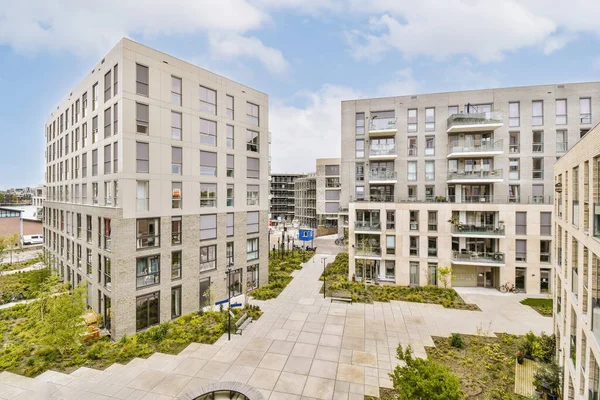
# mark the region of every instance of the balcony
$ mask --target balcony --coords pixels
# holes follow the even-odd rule
[[[371,145],[369,153],[369,159],[376,160],[392,160],[397,158],[397,149],[396,145]]]
[[[354,203],[358,203],[357,208],[361,208],[359,205],[363,203],[376,202],[411,203],[442,203],[465,204],[487,203],[496,204],[507,204],[511,203],[520,204],[541,204],[550,205],[554,204],[553,196],[502,196],[480,195],[464,196],[460,197],[455,195],[449,196],[442,196],[404,197],[388,195],[373,195],[357,198],[351,195],[350,202]]]
[[[355,233],[379,233],[381,230],[381,226],[380,222],[362,221],[355,221]]]
[[[453,237],[465,237],[480,236],[492,238],[503,238],[505,235],[505,230],[504,226],[500,227],[492,225],[486,225],[480,226],[464,224],[452,225],[451,233]]]
[[[369,124],[369,135],[372,136],[395,134],[397,130],[397,118],[376,118],[371,120]]]
[[[493,170],[467,171],[465,170],[453,172],[448,172],[447,179],[447,183],[470,183],[477,182],[486,183],[503,182],[503,169],[496,169],[498,170]]]
[[[494,156],[503,154],[503,140],[499,140],[493,143],[484,143],[480,145],[468,145],[465,143],[451,142],[448,146],[448,153],[447,158],[460,158],[480,156]]]
[[[369,175],[369,183],[373,184],[382,183],[397,183],[397,172],[390,170],[381,170],[379,171],[371,171]]]
[[[492,131],[503,126],[503,113],[500,111],[491,111],[489,112],[452,114],[447,120],[447,133],[464,132],[475,132]]]
[[[461,252],[457,251],[452,251],[452,264],[464,265],[483,266],[505,266],[505,257],[504,253],[499,252],[489,253],[469,252],[471,251],[462,250]]]
[[[356,246],[355,251],[355,258],[372,259],[381,259],[381,247],[379,246]]]

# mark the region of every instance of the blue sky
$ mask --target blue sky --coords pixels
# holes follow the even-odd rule
[[[100,2],[61,0],[30,0],[5,4],[0,11],[0,119],[2,143],[0,150],[0,188],[35,185],[43,181],[44,122],[51,110],[123,35],[265,92],[270,96],[273,172],[307,172],[314,169],[314,158],[339,156],[340,101],[347,99],[494,87],[598,80],[600,68],[600,2],[592,0],[431,0],[410,1],[406,0],[221,0],[145,0],[143,9],[136,0],[107,0]]]

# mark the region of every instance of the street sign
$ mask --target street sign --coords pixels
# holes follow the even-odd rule
[[[232,317],[235,317],[232,311],[229,311],[229,315]]]
[[[231,308],[240,307],[243,305],[240,303],[233,303],[235,304],[231,304],[230,307]]]
[[[226,300],[223,300],[215,302],[215,305],[219,305],[224,304],[228,302],[228,299],[224,299]]]

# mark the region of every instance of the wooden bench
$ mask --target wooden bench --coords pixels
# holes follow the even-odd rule
[[[248,317],[247,313],[244,313],[238,320],[235,324],[235,333],[238,334],[242,335],[243,330],[252,322],[252,318]]]
[[[331,302],[336,301],[348,302],[352,303],[352,296],[351,294],[343,293],[333,293],[331,296]]]

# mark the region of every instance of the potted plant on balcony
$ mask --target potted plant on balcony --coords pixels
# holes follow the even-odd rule
[[[457,215],[453,215],[448,221],[452,226],[456,228],[460,231],[462,231],[464,227],[459,221],[459,219]]]

